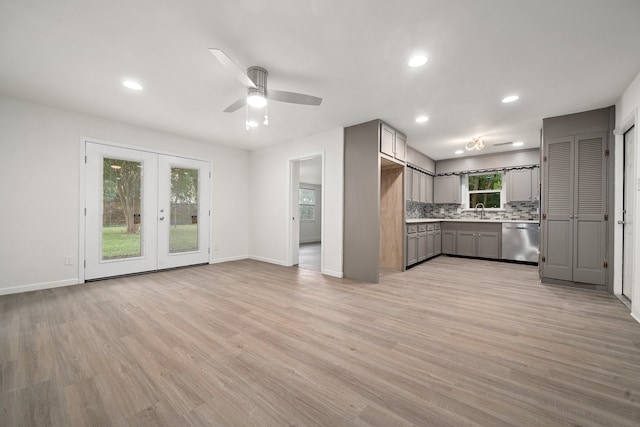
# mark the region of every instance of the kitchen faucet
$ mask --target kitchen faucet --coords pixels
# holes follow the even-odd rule
[[[483,203],[477,203],[474,209],[475,209],[475,213],[477,213],[478,206],[480,206],[482,207],[481,214],[481,219],[484,219],[485,215],[485,207]]]

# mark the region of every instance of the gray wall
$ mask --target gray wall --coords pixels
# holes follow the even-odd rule
[[[500,168],[517,166],[534,165],[540,165],[540,150],[536,148],[532,149],[515,151],[458,158],[436,161],[436,173],[462,172],[475,170]]]

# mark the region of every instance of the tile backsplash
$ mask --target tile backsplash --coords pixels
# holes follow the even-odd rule
[[[480,210],[476,212],[473,210],[459,210],[461,205],[455,204],[430,204],[406,201],[406,218],[433,218],[456,219],[472,219],[480,217]],[[539,202],[512,202],[506,204],[504,210],[498,211],[485,211],[485,216],[491,219],[500,220],[539,220]]]

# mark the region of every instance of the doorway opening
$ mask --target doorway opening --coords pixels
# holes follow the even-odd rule
[[[618,223],[622,225],[622,248],[623,252],[622,257],[622,296],[632,302],[632,286],[634,262],[633,234],[634,214],[634,176],[635,168],[634,161],[635,155],[634,151],[635,147],[635,126],[631,126],[623,135],[623,181],[622,218]]]
[[[292,265],[296,265],[300,268],[321,272],[323,260],[322,242],[323,228],[323,155],[316,155],[298,159],[291,162],[292,212],[292,240],[291,244],[292,250]]]

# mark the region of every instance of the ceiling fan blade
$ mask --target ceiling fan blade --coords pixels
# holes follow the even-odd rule
[[[240,82],[244,86],[250,88],[256,88],[256,86],[241,68],[230,59],[222,50],[215,48],[209,48],[210,53],[219,61],[224,68],[232,74],[234,78]]]
[[[243,97],[232,104],[225,109],[224,112],[230,113],[235,111],[246,105],[246,97]]]
[[[267,99],[295,104],[312,105],[316,106],[321,104],[322,99],[314,96],[292,92],[272,90],[267,90]]]

